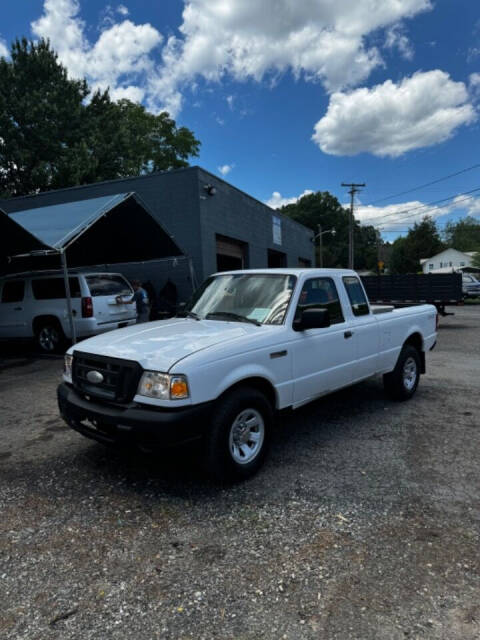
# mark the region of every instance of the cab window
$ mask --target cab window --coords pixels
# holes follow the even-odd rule
[[[343,280],[351,305],[353,313],[356,316],[369,315],[369,306],[365,294],[358,278],[351,276],[345,276]]]
[[[5,282],[3,287],[1,301],[3,303],[11,303],[23,301],[24,297],[25,284],[23,280],[14,280]]]
[[[302,311],[306,309],[315,308],[324,308],[329,310],[331,324],[343,323],[344,319],[341,304],[339,300],[338,293],[334,281],[330,278],[313,278],[305,281],[301,291],[295,316],[295,320],[298,320]]]

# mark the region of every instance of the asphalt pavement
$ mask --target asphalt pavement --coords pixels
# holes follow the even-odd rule
[[[216,486],[202,476],[195,448],[153,455],[112,451],[73,432],[59,418],[54,391],[61,375],[62,360],[40,358],[30,352],[6,354],[0,368],[0,638],[14,640],[87,639],[223,639],[403,640],[407,639],[478,640],[480,636],[480,386],[480,305],[456,309],[456,315],[442,319],[437,348],[427,357],[427,370],[412,401],[397,404],[385,398],[380,379],[369,380],[281,417],[269,457],[258,476],[236,486]]]

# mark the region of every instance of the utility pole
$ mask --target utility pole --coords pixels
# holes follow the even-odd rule
[[[323,249],[322,230],[320,222],[318,225],[319,251],[319,268],[323,268]]]
[[[344,187],[350,187],[349,193],[351,196],[350,214],[349,221],[349,246],[348,269],[354,269],[354,195],[358,192],[360,187],[366,187],[365,183],[342,183],[341,186]]]

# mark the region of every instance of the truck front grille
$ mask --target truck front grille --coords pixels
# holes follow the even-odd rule
[[[138,363],[126,360],[83,353],[75,351],[73,359],[72,378],[74,387],[79,390],[92,396],[116,403],[129,403],[133,398],[137,389],[142,370]],[[103,379],[96,383],[89,380],[88,373],[95,372],[100,373]]]

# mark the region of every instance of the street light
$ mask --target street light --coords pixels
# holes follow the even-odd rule
[[[323,235],[330,233],[335,237],[336,231],[334,228],[328,230],[322,231],[321,225],[318,223],[318,233],[311,239],[313,243],[318,237],[319,243],[319,268],[323,268]]]

